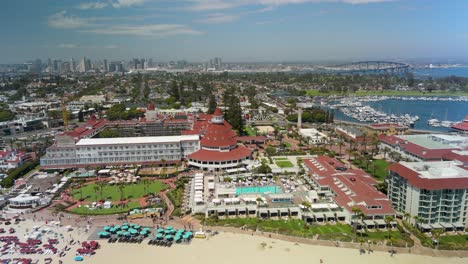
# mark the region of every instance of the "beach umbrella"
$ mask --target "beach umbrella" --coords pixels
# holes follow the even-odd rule
[[[123,225],[125,226],[122,226],[122,230],[127,230],[129,227],[127,225]]]
[[[163,235],[159,233],[158,234],[157,233],[155,237],[158,239],[162,239],[163,237]]]
[[[164,232],[164,229],[163,228],[159,228],[158,227],[157,232],[160,233]]]
[[[107,231],[112,227],[108,226],[104,226],[104,228],[102,228],[106,231]]]
[[[147,232],[151,232],[151,228],[147,227],[143,228],[142,230]]]
[[[115,225],[114,228],[118,230],[122,227],[119,225]]]
[[[184,239],[188,239],[191,237],[189,235],[185,234],[182,236]]]
[[[126,222],[124,223],[122,224],[126,226],[130,225]]]
[[[114,228],[110,228],[108,231],[111,233],[115,233],[116,231],[116,229]]]
[[[136,224],[132,227],[135,229],[140,229],[141,226],[140,226]]]
[[[173,227],[171,226],[167,226],[166,229],[173,229]]]
[[[180,229],[176,232],[181,233],[185,232],[185,230],[184,229]]]
[[[123,234],[123,231],[117,231],[117,235],[120,236],[124,235]]]
[[[193,233],[190,231],[186,232],[185,234],[191,237],[192,235],[193,237]]]
[[[181,237],[179,236],[175,236],[174,239],[176,242],[177,243],[181,242]]]
[[[171,240],[174,238],[170,235],[167,235],[165,238],[165,239],[170,241]]]
[[[75,256],[74,259],[76,261],[82,261],[85,259],[81,256]]]
[[[146,236],[147,234],[147,232],[146,231],[142,231],[141,230],[140,235]]]
[[[124,236],[128,237],[129,236],[131,235],[130,232],[124,232]]]
[[[138,234],[138,231],[134,229],[129,229],[130,234],[134,235]]]

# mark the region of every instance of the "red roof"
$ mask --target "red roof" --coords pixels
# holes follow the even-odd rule
[[[442,178],[434,179],[422,178],[419,173],[399,163],[397,163],[390,166],[389,170],[396,173],[400,176],[408,180],[408,183],[418,188],[423,189],[430,190],[453,189],[464,189],[468,188],[468,178]]]
[[[217,107],[214,112],[213,115],[214,116],[222,116],[223,115],[220,109]]]
[[[461,122],[454,124],[451,128],[458,130],[464,131],[468,131],[468,116],[466,116],[464,121],[462,122]]]
[[[226,147],[236,145],[237,141],[237,134],[233,131],[231,126],[225,120],[223,124],[219,124],[211,123],[208,127],[204,135],[201,140],[201,145],[208,147]]]
[[[360,208],[365,215],[393,215],[394,211],[388,198],[382,193],[377,190],[374,186],[377,182],[363,171],[359,170],[349,169],[345,171],[339,171],[335,167],[345,167],[342,163],[335,159],[325,156],[320,156],[315,159],[315,163],[310,159],[304,159],[304,163],[309,169],[309,173],[312,179],[320,186],[328,186],[334,193],[333,199],[338,205],[351,211],[354,206]],[[372,209],[369,207],[378,207]]]
[[[251,153],[251,151],[245,147],[240,145],[234,149],[231,150],[227,152],[215,151],[203,149],[201,149],[189,155],[188,154],[188,159],[190,159],[198,161],[222,161],[237,160],[245,158],[250,157]]]
[[[264,136],[241,136],[243,137],[238,137],[237,140],[241,142],[255,142],[264,143],[266,141],[266,137]]]
[[[455,151],[451,151],[449,152],[442,157],[446,160],[456,160],[466,164],[468,164],[468,155],[466,155],[454,152]]]
[[[453,148],[441,149],[429,149],[397,137],[393,135],[390,136],[381,137],[380,140],[385,143],[392,146],[399,146],[403,150],[424,160],[440,160],[448,153],[453,150],[459,149],[454,147]]]

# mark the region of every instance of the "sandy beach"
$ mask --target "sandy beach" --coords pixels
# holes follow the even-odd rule
[[[205,240],[196,239],[189,245],[175,245],[170,248],[165,248],[143,244],[109,244],[105,241],[101,242],[102,247],[94,256],[86,257],[83,263],[111,263],[115,264],[140,263],[151,263],[155,261],[159,263],[189,263],[222,264],[255,263],[283,264],[288,263],[322,263],[345,263],[350,264],[367,263],[392,264],[397,263],[428,264],[466,263],[466,259],[457,257],[434,257],[399,253],[393,256],[385,252],[378,252],[360,255],[357,249],[326,247],[301,244],[254,236],[229,233],[223,233]],[[73,256],[64,257],[64,263],[72,263]]]

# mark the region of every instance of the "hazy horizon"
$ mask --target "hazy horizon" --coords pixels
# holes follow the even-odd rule
[[[468,60],[468,27],[468,17],[464,14],[468,7],[468,1],[406,0],[183,0],[179,1],[159,0],[45,0],[41,1],[27,0],[3,2],[0,15],[2,41],[0,45],[0,64],[19,63],[37,58],[53,58],[65,60],[84,56],[95,59],[120,60],[134,58],[153,58],[157,61],[182,60],[193,62],[202,62],[220,56],[226,62],[330,62],[366,60],[423,60],[429,62],[464,62]]]

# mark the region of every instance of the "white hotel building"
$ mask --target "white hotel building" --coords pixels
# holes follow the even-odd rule
[[[468,227],[468,170],[465,170],[461,162],[449,161],[443,161],[441,162],[400,162],[389,167],[390,173],[388,180],[388,196],[391,201],[394,208],[402,214],[406,213],[410,215],[409,221],[413,224],[416,224],[422,231],[428,231],[434,228],[448,231],[457,230],[463,230]],[[416,220],[413,216],[417,216]]]
[[[132,137],[110,138],[83,138],[76,142],[72,137],[65,135],[57,138],[56,144],[48,148],[46,154],[41,159],[41,167],[45,169],[57,169],[93,166],[144,164],[167,163],[177,163],[186,158],[186,156],[200,149],[200,135],[163,136],[153,137]]]

